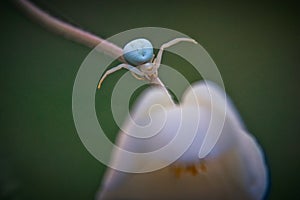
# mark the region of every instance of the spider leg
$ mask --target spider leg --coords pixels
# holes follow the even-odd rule
[[[143,77],[145,74],[136,67],[129,65],[128,65],[127,69],[133,73],[133,74],[138,75]]]
[[[197,43],[194,39],[188,38],[178,38],[174,39],[166,43],[165,43],[161,46],[156,58],[154,61],[154,66],[155,64],[154,68],[155,67],[158,69],[161,63],[162,56],[164,49],[174,45],[180,42],[191,42],[197,44]]]
[[[102,83],[107,76],[123,68],[127,69],[133,73],[140,76],[144,76],[144,72],[143,74],[140,70],[133,66],[126,64],[121,64],[111,69],[107,70],[100,80],[98,84],[98,89],[100,89]]]
[[[135,73],[131,71],[131,73],[136,79],[141,80],[145,80],[144,76],[138,75]]]

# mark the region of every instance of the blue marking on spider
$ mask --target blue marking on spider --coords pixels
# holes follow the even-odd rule
[[[137,66],[150,61],[153,57],[153,47],[150,41],[146,39],[137,39],[135,40],[134,40],[125,45],[123,52],[124,57],[127,62],[136,66]]]

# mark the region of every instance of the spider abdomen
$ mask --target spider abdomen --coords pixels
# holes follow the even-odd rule
[[[123,49],[123,54],[126,61],[136,66],[140,65],[147,62],[150,62],[153,56],[153,47],[150,41],[142,38],[141,39],[137,39],[130,42],[125,45]]]

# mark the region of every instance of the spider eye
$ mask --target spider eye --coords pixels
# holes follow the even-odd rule
[[[137,39],[135,40],[134,40],[125,45],[125,46],[123,49],[123,54],[126,61],[133,65],[137,66],[150,61],[152,59],[153,53],[153,47],[150,41],[145,39]]]

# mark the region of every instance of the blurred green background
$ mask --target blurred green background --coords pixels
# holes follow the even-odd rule
[[[188,1],[100,1],[92,0],[62,1],[58,0],[46,1],[35,1],[39,6],[53,14],[76,24],[105,38],[129,29],[147,26],[165,27],[182,32],[197,40],[209,53],[216,63],[222,75],[226,89],[240,112],[250,132],[254,134],[264,149],[270,169],[270,191],[268,199],[295,199],[300,196],[299,187],[300,152],[298,143],[300,138],[299,107],[300,98],[299,91],[300,82],[298,77],[299,57],[299,8],[292,2],[279,3],[275,2],[266,3],[250,1],[246,2]],[[100,183],[105,167],[90,155],[81,142],[76,132],[72,116],[72,89],[77,70],[91,49],[51,33],[30,20],[14,7],[11,2],[1,1],[0,11],[1,25],[1,66],[0,71],[1,83],[0,165],[0,199],[93,199]],[[126,71],[120,71],[109,78],[101,91],[97,92],[98,112],[109,117],[100,119],[113,138],[119,130],[112,121],[109,111],[111,89],[116,81]],[[172,63],[176,68],[176,63],[167,55],[164,59],[165,63]],[[193,80],[192,74],[186,73],[189,78]]]

